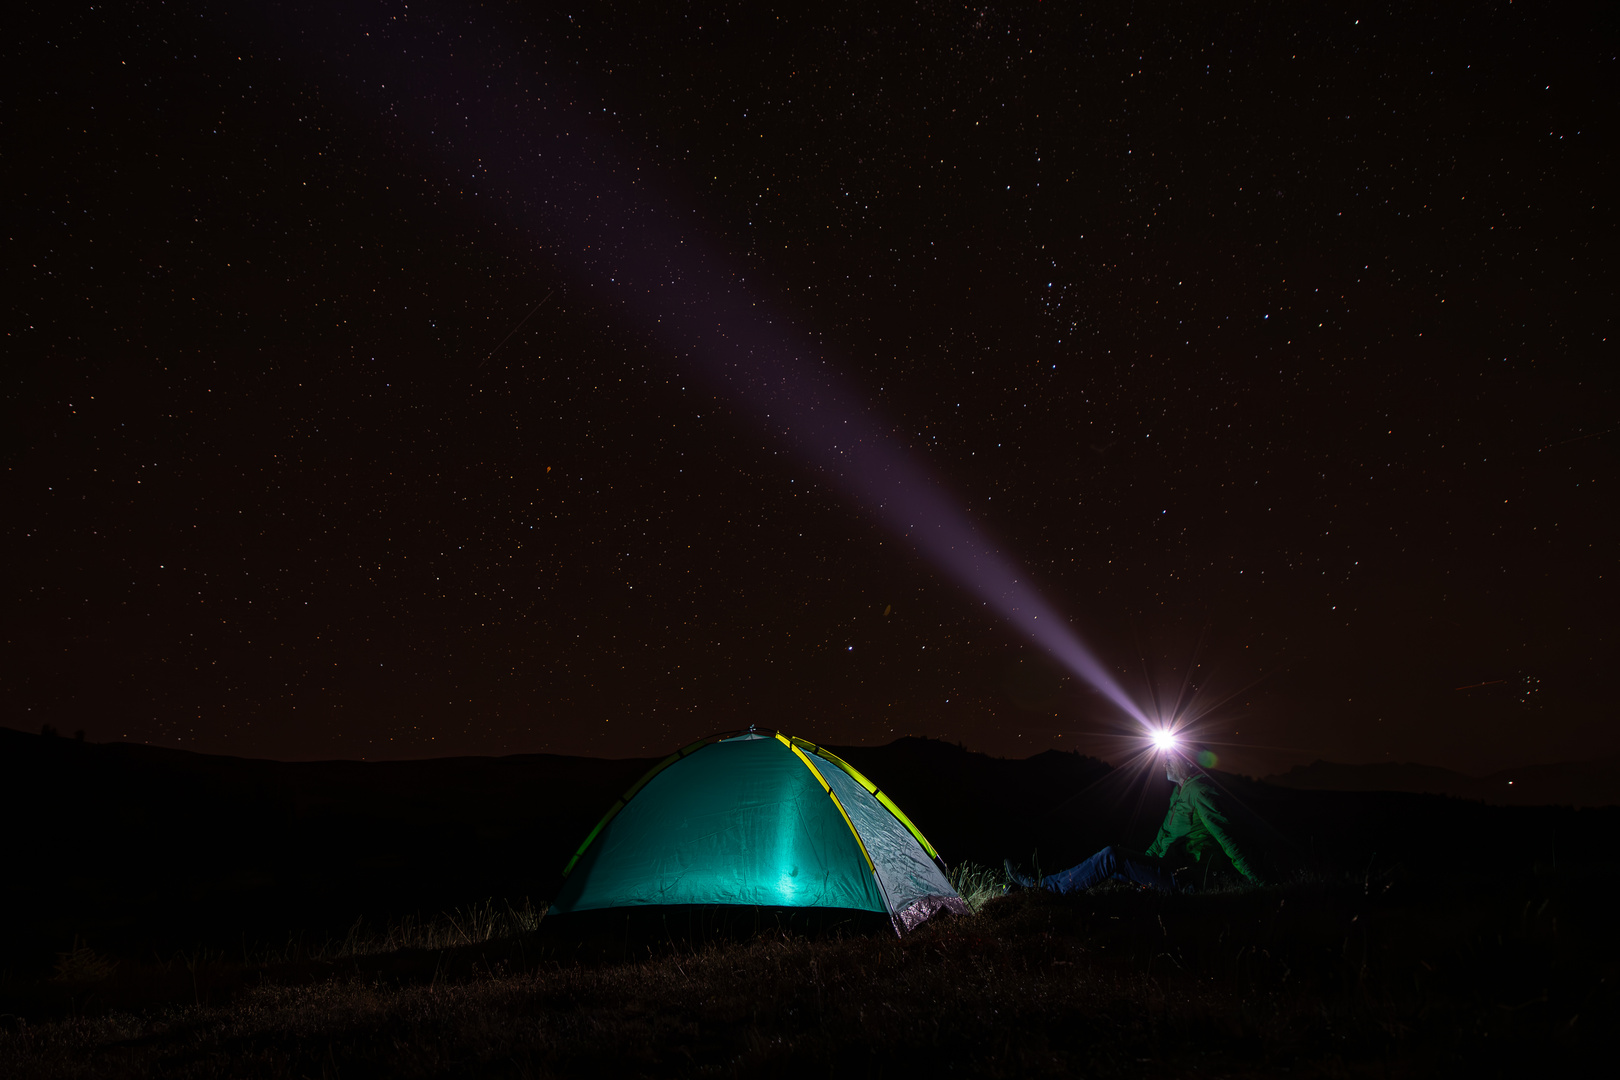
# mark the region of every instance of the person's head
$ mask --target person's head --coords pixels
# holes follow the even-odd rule
[[[1165,753],[1166,776],[1169,781],[1178,785],[1184,782],[1193,773],[1190,764],[1179,749],[1173,749]]]
[[[1171,782],[1179,785],[1201,773],[1203,766],[1213,766],[1216,756],[1206,747],[1188,740],[1180,740],[1176,746],[1165,753],[1166,775]]]

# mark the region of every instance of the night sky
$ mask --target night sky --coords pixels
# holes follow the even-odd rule
[[[751,722],[839,745],[926,734],[1009,757],[1070,748],[1120,760],[1132,722],[1001,619],[862,496],[793,423],[793,393],[751,400],[737,382],[772,349],[725,353],[742,313],[834,383],[1039,589],[1151,713],[1188,695],[1227,767],[1260,774],[1308,760],[1428,762],[1472,771],[1620,751],[1614,689],[1617,523],[1613,147],[1619,22],[1607,5],[998,4],[225,4],[52,5],[7,20],[3,103],[6,305],[3,430],[6,573],[0,724],[215,752],[294,759],[548,752],[640,757]],[[677,227],[679,256],[641,269],[686,282],[682,312],[716,338],[670,327],[617,276]]]

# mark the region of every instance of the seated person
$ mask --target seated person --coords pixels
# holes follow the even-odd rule
[[[1187,856],[1206,870],[1211,860],[1224,854],[1235,870],[1254,883],[1261,882],[1231,834],[1229,820],[1221,806],[1221,796],[1210,779],[1202,773],[1181,748],[1165,751],[1167,778],[1177,787],[1155,841],[1145,854],[1110,846],[1071,868],[1036,880],[1013,867],[1009,859],[1005,864],[1009,879],[1025,888],[1039,887],[1062,894],[1083,891],[1111,878],[1166,892],[1181,891],[1192,882],[1179,880],[1166,861],[1173,846],[1180,844]]]

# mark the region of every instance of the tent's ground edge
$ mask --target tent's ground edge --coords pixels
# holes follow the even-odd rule
[[[897,925],[897,931],[903,935],[911,932],[924,923],[942,912],[963,916],[972,914],[965,901],[958,896],[940,896],[936,895],[919,898],[894,916]]]
[[[815,938],[898,933],[898,920],[888,912],[846,908],[779,907],[721,904],[699,905],[644,905],[590,909],[545,915],[537,936],[568,943],[621,939],[645,944],[661,941],[700,943],[710,941],[745,941],[765,934]]]
[[[767,931],[816,937],[841,933],[868,934],[884,929],[903,937],[941,913],[967,917],[971,911],[961,897],[933,895],[919,899],[898,912],[826,907],[781,907],[728,904],[674,905],[630,905],[548,913],[542,921],[542,931],[570,938],[598,936],[609,932],[643,939],[670,936],[678,940],[745,939]]]

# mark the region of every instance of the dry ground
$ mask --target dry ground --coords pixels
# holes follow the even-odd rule
[[[191,1003],[113,1009],[97,1003],[93,982],[63,989],[78,994],[55,1019],[10,1020],[0,1039],[0,1073],[17,1077],[409,1077],[882,1075],[1335,1076],[1533,1075],[1580,1064],[1615,1027],[1618,971],[1606,900],[1611,876],[1527,877],[1485,891],[1476,883],[1407,882],[1393,870],[1381,880],[1298,881],[1283,887],[1165,898],[1110,887],[1077,899],[1025,893],[991,901],[975,917],[941,920],[910,937],[762,935],[742,942],[577,941],[547,932],[455,950],[407,950],[377,957],[202,973]]]

